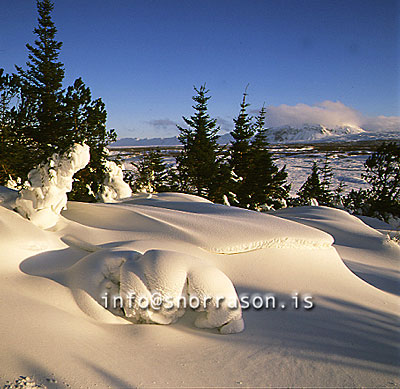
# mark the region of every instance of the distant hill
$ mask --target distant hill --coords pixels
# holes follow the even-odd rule
[[[395,139],[400,140],[400,130],[396,131],[378,132],[370,132],[356,126],[348,125],[331,128],[318,124],[305,124],[301,127],[285,126],[271,128],[267,133],[268,141],[273,144],[313,142],[327,142],[373,140],[384,139],[390,140]],[[177,136],[165,138],[121,138],[109,146],[114,147],[126,147],[167,146],[180,146]],[[231,142],[233,137],[227,133],[220,136],[218,140],[218,144],[227,144]]]

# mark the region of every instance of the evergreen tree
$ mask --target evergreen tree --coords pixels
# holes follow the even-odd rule
[[[312,199],[316,199],[321,206],[324,198],[324,186],[321,180],[320,175],[320,170],[318,166],[317,162],[313,162],[312,171],[306,181],[297,193],[297,197],[296,201],[297,205],[310,205]]]
[[[164,192],[168,190],[168,170],[166,165],[163,161],[162,156],[159,150],[154,151],[150,151],[149,153],[144,154],[139,162],[136,166],[138,171],[136,178],[133,184],[133,189],[137,191],[144,190],[147,192]]]
[[[400,202],[400,144],[395,142],[391,142],[389,143],[384,143],[369,157],[365,163],[366,171],[361,177],[371,185],[370,191],[370,196],[377,202],[382,203],[382,208],[386,202],[387,205]]]
[[[332,198],[333,195],[330,190],[331,182],[332,184],[333,172],[329,161],[329,157],[328,152],[325,156],[322,167],[320,169],[321,177],[321,181],[322,187],[325,192],[325,197],[327,197],[326,201],[329,201],[329,198]]]
[[[346,184],[342,181],[341,180],[337,188],[334,190],[332,199],[333,201],[333,205],[340,208],[344,208],[344,200],[343,198],[344,194],[344,190],[346,186]]]
[[[17,166],[23,162],[23,153],[19,153],[20,144],[14,129],[13,120],[13,108],[11,103],[13,98],[17,95],[18,90],[15,78],[9,75],[4,73],[4,69],[0,69],[0,185],[5,185],[10,178],[16,176],[14,162]],[[13,155],[17,155],[16,161],[13,161]]]
[[[104,104],[100,98],[92,100],[91,92],[79,77],[73,85],[68,88],[64,98],[64,103],[66,115],[68,138],[77,143],[81,143],[85,142],[90,148],[90,152],[91,156],[90,161],[86,168],[81,170],[75,174],[72,192],[68,195],[70,200],[76,200],[95,201],[98,193],[101,191],[101,185],[104,180],[105,174],[104,163],[108,155],[107,145],[116,140],[116,134],[114,130],[107,130],[106,125],[107,113]]]
[[[366,172],[362,174],[362,178],[371,186],[367,189],[356,191],[351,191],[345,199],[345,206],[357,213],[373,217],[379,218],[385,221],[389,221],[391,217],[400,218],[400,144],[393,142],[381,144],[376,151],[369,157],[365,163]]]
[[[182,117],[189,128],[184,128],[177,126],[180,132],[179,139],[183,146],[183,150],[177,158],[177,166],[178,178],[181,190],[185,192],[191,193],[202,196],[214,201],[222,201],[221,186],[222,163],[221,150],[217,143],[219,127],[217,127],[216,120],[210,117],[208,113],[208,100],[210,99],[205,84],[198,89],[194,88],[198,95],[191,97],[195,103],[193,106],[195,112],[190,118]]]
[[[297,199],[295,199],[295,205],[310,205],[313,199],[317,200],[318,205],[333,206],[337,199],[331,189],[331,182],[333,175],[328,156],[326,156],[322,168],[318,166],[317,162],[313,162],[312,171],[310,175],[297,193]]]
[[[70,194],[70,199],[94,201],[97,193],[100,189],[106,170],[104,164],[107,153],[105,146],[117,138],[114,130],[106,131],[106,112],[104,104],[100,99],[92,101],[90,90],[79,77],[67,90],[63,89],[64,70],[62,63],[58,60],[62,43],[55,40],[57,30],[51,18],[54,5],[50,0],[37,0],[38,17],[38,27],[33,30],[37,37],[34,45],[26,44],[29,53],[26,71],[16,65],[17,73],[15,77],[19,90],[19,103],[12,112],[14,139],[11,157],[14,168],[13,177],[20,177],[24,182],[30,170],[38,164],[45,162],[55,153],[65,153],[73,144],[86,142],[91,148],[91,163],[76,175],[73,190]]]
[[[286,183],[287,176],[286,165],[280,170],[274,162],[271,154],[268,149],[268,145],[265,124],[265,118],[266,112],[263,106],[259,114],[255,119],[253,127],[255,135],[251,143],[249,153],[249,168],[246,179],[242,182],[246,187],[249,194],[249,202],[247,207],[251,209],[260,210],[263,208],[272,208],[277,209],[285,206],[289,195],[290,185]]]
[[[240,107],[240,111],[237,118],[233,119],[234,123],[234,128],[230,134],[233,139],[230,146],[229,161],[231,173],[230,192],[231,192],[230,201],[236,203],[237,206],[247,208],[249,207],[250,199],[250,192],[245,182],[250,170],[250,146],[251,140],[254,134],[254,130],[252,124],[252,117],[248,115],[247,110],[249,105],[246,101],[247,94],[245,90]]]
[[[31,152],[27,157],[34,162],[41,162],[47,159],[55,152],[64,152],[73,144],[66,139],[66,126],[62,84],[64,77],[63,64],[58,60],[62,43],[57,41],[55,37],[57,30],[51,18],[54,5],[50,0],[37,0],[38,17],[38,26],[33,30],[37,37],[34,46],[27,44],[26,46],[29,52],[26,71],[20,67],[16,66],[19,81],[21,89],[21,100],[18,112],[17,121],[18,130],[29,145]]]

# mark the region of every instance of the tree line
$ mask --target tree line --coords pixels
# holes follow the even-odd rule
[[[342,208],[354,213],[375,217],[388,221],[393,217],[400,218],[400,144],[393,142],[381,144],[365,163],[365,171],[361,176],[369,185],[369,189],[352,190],[346,194],[343,182],[334,188],[332,182],[333,174],[328,154],[323,161],[313,163],[310,174],[295,196],[290,195],[291,184],[287,180],[286,165],[279,170],[267,141],[268,130],[265,126],[266,110],[263,106],[256,117],[250,116],[248,112],[247,93],[244,92],[239,113],[234,119],[234,127],[230,134],[233,139],[230,145],[219,145],[217,120],[210,117],[208,110],[209,92],[204,84],[199,88],[194,87],[196,94],[192,97],[194,113],[189,118],[183,117],[186,127],[177,126],[180,132],[179,139],[183,147],[176,159],[176,165],[169,166],[164,162],[160,151],[151,151],[143,155],[137,166],[137,173],[127,172],[126,177],[134,190],[142,190],[152,192],[176,191],[198,195],[217,203],[223,203],[257,211],[273,210],[288,206],[319,205]]]

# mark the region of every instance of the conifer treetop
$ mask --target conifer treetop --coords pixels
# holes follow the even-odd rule
[[[26,46],[29,52],[28,56],[29,60],[26,63],[28,70],[24,71],[21,67],[16,66],[17,71],[23,82],[42,90],[49,94],[56,93],[61,91],[63,79],[65,74],[63,64],[58,60],[62,43],[55,40],[57,30],[51,18],[51,14],[54,8],[54,4],[49,0],[37,0],[38,18],[38,26],[32,31],[39,37],[35,41],[35,46],[28,43]]]

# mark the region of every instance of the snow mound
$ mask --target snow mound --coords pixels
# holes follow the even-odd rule
[[[108,203],[117,201],[121,199],[131,197],[132,193],[130,186],[123,180],[123,173],[122,168],[117,165],[114,161],[105,161],[106,175],[104,182],[102,186],[102,191],[100,195],[101,201]]]
[[[77,303],[87,315],[110,323],[110,318],[101,311],[107,309],[114,314],[127,318],[134,323],[145,323],[168,324],[175,322],[187,309],[192,308],[200,313],[194,324],[200,328],[218,328],[222,334],[240,332],[244,329],[240,304],[234,286],[227,276],[208,261],[186,254],[168,250],[148,250],[143,255],[137,251],[120,247],[111,249],[101,249],[84,257],[72,266],[64,271],[53,273],[52,277],[62,282],[73,290]],[[90,298],[98,303],[97,307],[91,302]]]
[[[132,293],[138,297],[142,296],[152,302],[149,309],[141,309],[140,301],[137,297],[131,306],[125,308],[126,315],[136,322],[154,322],[160,324],[170,324],[183,315],[185,308],[188,306],[204,313],[196,319],[195,325],[200,328],[220,328],[221,333],[241,332],[244,328],[240,305],[234,288],[228,277],[218,269],[193,256],[166,250],[149,250],[142,257],[125,262],[121,268],[121,277],[120,282],[121,294],[127,302]],[[218,298],[224,296],[223,304],[219,305]],[[235,309],[231,308],[226,304],[231,304]]]
[[[85,167],[89,162],[90,158],[89,146],[85,145],[75,144],[71,150],[62,155],[54,154],[48,162],[37,167],[29,172],[28,179],[16,200],[16,208],[19,213],[30,220],[36,225],[44,229],[52,227],[57,223],[60,212],[67,207],[67,193],[72,190],[73,175],[78,171]]]
[[[274,214],[287,220],[295,221],[318,229],[327,232],[335,238],[335,248],[342,258],[346,266],[361,279],[379,289],[400,296],[400,285],[399,281],[400,267],[400,245],[388,233],[391,227],[383,222],[374,219],[362,217],[378,226],[383,227],[381,232],[371,227],[355,216],[341,210],[321,206],[319,207],[300,207],[278,210]]]
[[[268,248],[292,248],[299,247],[311,249],[329,249],[333,243],[333,239],[330,235],[318,230],[290,221],[282,224],[281,219],[274,216],[232,207],[201,201],[173,201],[170,194],[165,202],[163,193],[149,198],[135,198],[131,200],[109,205],[95,204],[69,203],[68,210],[63,212],[63,216],[82,225],[120,233],[124,231],[126,239],[136,240],[142,238],[151,236],[155,239],[167,239],[191,243],[211,253],[226,254],[240,253]]]

